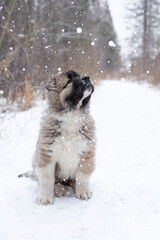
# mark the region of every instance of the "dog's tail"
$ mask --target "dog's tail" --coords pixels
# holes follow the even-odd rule
[[[33,180],[37,181],[38,180],[36,175],[34,171],[30,170],[32,171],[28,171],[24,173],[18,175],[19,178],[24,177],[31,178]]]

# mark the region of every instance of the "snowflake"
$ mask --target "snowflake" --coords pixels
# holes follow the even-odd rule
[[[116,45],[111,39],[108,43],[109,46],[112,47],[116,47]]]
[[[82,33],[82,28],[78,27],[77,29],[77,33]]]

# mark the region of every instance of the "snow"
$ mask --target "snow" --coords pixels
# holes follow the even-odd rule
[[[116,45],[111,39],[108,43],[109,46],[114,48],[115,46],[116,48]]]
[[[129,13],[128,15],[128,10],[127,10],[130,6],[130,4],[134,1],[128,0],[108,0],[109,7],[111,12],[111,17],[112,15],[113,22],[117,35],[119,46],[121,46],[121,54],[126,58],[128,58],[128,54],[129,55],[131,50],[128,44],[128,39],[130,39],[134,25],[134,21],[131,21],[131,17]],[[100,0],[103,2],[105,2],[105,0]],[[130,26],[130,29],[127,27]]]
[[[38,184],[26,178],[18,179],[17,175],[31,168],[31,157],[36,145],[40,123],[46,104],[45,102],[40,102],[38,106],[25,112],[16,113],[10,113],[1,116],[0,123],[0,199],[0,239],[10,240],[21,239],[26,240],[30,239],[35,240],[39,239],[78,240],[88,240],[92,239],[97,240],[141,240],[160,239],[160,230],[159,226],[160,218],[160,152],[159,148],[160,144],[160,94],[159,90],[154,89],[147,85],[141,85],[132,82],[128,82],[123,79],[123,81],[104,81],[101,85],[97,86],[93,95],[91,109],[93,115],[96,122],[97,132],[97,146],[96,169],[91,179],[91,187],[93,192],[93,196],[90,200],[84,201],[78,200],[73,197],[64,197],[55,199],[55,204],[50,206],[39,206],[34,202],[38,192]]]
[[[79,27],[75,30],[77,30],[77,33],[82,33],[82,28]]]

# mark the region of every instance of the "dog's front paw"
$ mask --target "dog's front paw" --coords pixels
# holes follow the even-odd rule
[[[39,205],[48,205],[53,204],[53,197],[52,196],[44,195],[39,195],[36,200],[36,203]]]
[[[82,190],[81,192],[77,192],[76,194],[76,198],[84,200],[91,198],[92,194],[92,192],[88,190]]]

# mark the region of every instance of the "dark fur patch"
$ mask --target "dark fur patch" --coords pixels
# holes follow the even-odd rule
[[[82,101],[82,105],[81,108],[85,107],[89,102],[91,97],[91,95],[89,96]]]
[[[72,79],[77,77],[81,77],[80,76],[77,72],[70,70],[69,70],[65,73],[68,78],[68,79]]]
[[[66,99],[66,100],[70,106],[71,107],[72,107],[76,106],[83,97],[83,93],[84,89],[82,89],[82,82],[81,78],[78,77],[74,79],[72,85],[72,89],[71,93]]]

